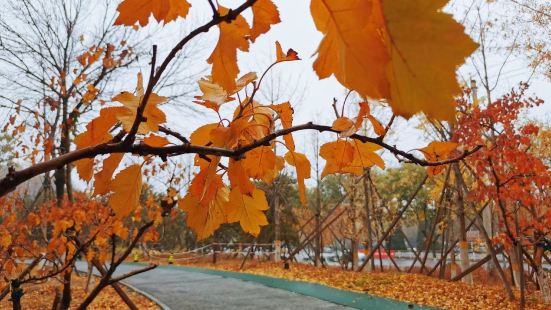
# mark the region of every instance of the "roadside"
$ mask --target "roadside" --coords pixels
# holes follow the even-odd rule
[[[282,269],[282,264],[250,260],[246,264],[243,273],[267,276],[285,279],[303,281],[322,284],[331,287],[354,292],[367,293],[371,295],[422,305],[447,309],[488,309],[492,310],[499,309],[517,309],[517,303],[507,301],[505,293],[499,286],[492,286],[472,285],[459,282],[452,282],[418,274],[391,272],[386,272],[362,273],[343,270],[339,268],[316,268],[312,266],[303,264],[291,264],[289,270]],[[224,260],[216,264],[208,263],[186,263],[181,266],[203,268],[236,272],[240,272],[241,260]],[[527,297],[527,309],[546,310],[550,307],[539,302],[538,296],[531,294]]]
[[[25,293],[22,299],[22,309],[31,310],[38,310],[51,309],[55,295],[55,289],[59,286],[59,282],[53,280],[42,283],[36,284],[28,284],[23,286]],[[117,309],[127,309],[126,305],[117,294],[113,288],[107,287],[101,292],[88,309],[94,310]],[[158,305],[145,296],[128,288],[124,285],[121,285],[122,288],[140,310],[160,310]],[[86,277],[73,275],[72,286],[72,306],[78,305],[86,296],[85,289],[86,281]],[[8,296],[0,302],[0,309],[11,309],[12,305]],[[96,279],[92,278],[90,285],[90,289],[92,289]]]

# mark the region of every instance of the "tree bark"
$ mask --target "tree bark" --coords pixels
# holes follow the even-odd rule
[[[71,283],[72,271],[73,270],[69,269],[64,273],[63,278],[63,287],[62,291],[61,298],[57,307],[58,310],[65,310],[69,309],[72,297],[71,294]]]
[[[281,236],[280,213],[280,207],[279,196],[277,192],[275,193],[274,202],[274,217],[273,215],[274,221],[274,260],[275,262],[279,262],[281,258]]]
[[[369,186],[367,178],[370,178],[370,172],[369,168],[365,170],[365,175],[363,180],[364,198],[364,204],[366,215],[367,244],[365,248],[366,252],[367,253],[371,252],[373,245],[373,230],[371,218],[371,212],[372,208],[371,203],[371,189]],[[371,259],[369,264],[367,266],[367,271],[370,272],[374,270],[374,261]]]
[[[454,162],[453,167],[456,179],[456,200],[458,211],[459,224],[460,246],[460,258],[461,268],[462,272],[468,270],[470,265],[469,258],[467,238],[467,233],[465,219],[465,210],[463,193],[461,185],[463,181],[459,164],[455,163]],[[472,276],[469,272],[462,278],[464,282],[471,284],[473,281]]]

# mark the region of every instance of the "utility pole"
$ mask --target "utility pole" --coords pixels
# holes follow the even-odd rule
[[[366,215],[367,244],[365,248],[365,253],[371,253],[373,246],[373,231],[371,217],[371,210],[373,209],[371,205],[372,201],[371,190],[370,184],[367,182],[371,181],[370,168],[364,170],[363,184],[364,194],[364,204]],[[367,271],[369,272],[373,271],[375,267],[373,258],[367,266]]]
[[[455,175],[456,183],[455,181],[456,189],[456,206],[458,210],[459,223],[460,247],[460,254],[461,272],[463,272],[469,268],[470,262],[469,263],[468,247],[466,227],[465,218],[465,210],[463,193],[461,185],[462,180],[461,170],[458,163],[454,163],[453,166]],[[473,283],[472,275],[469,273],[461,279],[467,283]]]
[[[316,194],[315,217],[315,227],[314,250],[314,266],[322,266],[321,259],[322,246],[321,233],[321,194],[320,189],[321,183],[320,178],[319,155],[319,136],[315,134],[314,139],[314,154],[316,154],[315,168],[316,172]]]

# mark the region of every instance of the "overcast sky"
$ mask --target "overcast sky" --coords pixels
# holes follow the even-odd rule
[[[252,45],[249,53],[239,53],[239,63],[242,75],[252,70],[260,73],[274,58],[274,44],[277,39],[285,49],[292,48],[298,52],[302,60],[278,65],[273,72],[273,81],[279,81],[279,102],[290,101],[295,107],[295,124],[313,121],[330,125],[334,116],[331,106],[333,98],[343,99],[346,90],[333,78],[319,81],[312,69],[314,55],[322,36],[315,27],[309,11],[310,0],[273,0],[279,8],[282,22],[272,28],[268,34],[262,36]],[[193,6],[186,21],[181,19],[166,26],[159,34],[163,39],[156,41],[161,51],[168,51],[181,37],[182,29],[189,29],[210,20],[211,12],[206,0],[190,0]],[[162,107],[168,113],[168,127],[175,129],[187,135],[204,123],[217,121],[217,116],[204,108],[204,113],[190,114],[188,108],[181,106]],[[527,60],[517,55],[509,58],[502,70],[502,75],[494,94],[501,94],[529,78],[532,70],[528,66]],[[395,123],[392,140],[399,148],[410,150],[424,146],[428,142],[420,131],[415,129],[416,122],[401,119]],[[197,39],[201,41],[202,50],[197,57],[198,67],[204,68],[206,59],[214,47],[217,37],[217,30],[213,29],[207,34],[200,35]],[[548,81],[536,75],[531,81],[531,91],[547,101],[551,102],[551,87]],[[298,151],[312,155],[312,133],[301,133],[296,135]],[[546,104],[530,112],[530,116],[547,122],[551,113],[551,103]],[[489,56],[489,68],[491,77],[499,71],[505,56],[498,53]],[[469,62],[457,72],[461,79],[477,78],[475,69]],[[453,5],[448,10],[458,15],[463,11],[466,4],[481,0],[453,0]],[[237,7],[243,0],[221,0],[220,3],[228,7]],[[148,59],[140,59],[141,71],[148,72]],[[132,90],[135,84],[135,78],[125,81],[128,87],[121,90]],[[386,153],[384,157],[391,166],[398,163]],[[321,138],[322,142],[334,138],[334,134],[323,134]],[[141,29],[145,33],[151,30]],[[246,17],[250,19],[250,11]],[[271,102],[260,102],[266,104]]]

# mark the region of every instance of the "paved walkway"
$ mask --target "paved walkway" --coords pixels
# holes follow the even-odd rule
[[[197,272],[192,272],[177,268],[169,268],[161,266],[151,271],[137,275],[125,280],[125,282],[152,296],[169,308],[174,310],[187,309],[294,309],[321,309],[353,309],[315,298],[263,285],[258,283]],[[122,274],[144,266],[128,265],[122,265],[117,269],[117,274]]]

